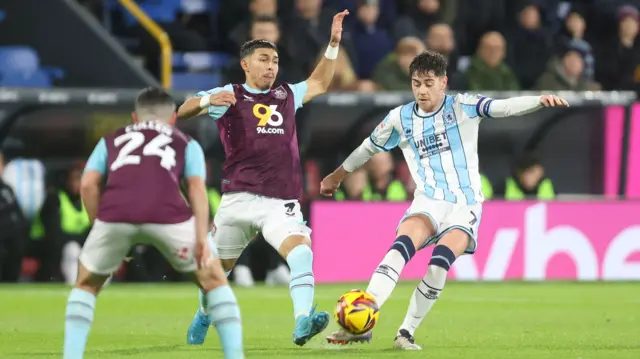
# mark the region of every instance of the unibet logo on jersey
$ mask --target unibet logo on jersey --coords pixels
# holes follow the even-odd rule
[[[277,111],[277,105],[272,105],[268,106],[261,104],[255,104],[253,107],[253,114],[259,121],[257,125],[257,133],[262,134],[276,134],[280,135],[284,134],[284,129],[279,128],[283,123],[283,117],[281,113]]]
[[[421,159],[423,159],[447,151],[451,150],[448,137],[446,132],[442,132],[431,135],[427,135],[420,139],[414,140],[414,144],[419,154]]]

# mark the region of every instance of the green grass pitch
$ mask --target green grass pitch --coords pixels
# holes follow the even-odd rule
[[[426,349],[421,352],[402,352],[391,349],[395,333],[402,320],[415,283],[401,283],[381,311],[380,320],[375,329],[372,343],[340,347],[327,344],[322,336],[315,338],[304,347],[298,348],[290,341],[293,327],[292,308],[286,287],[259,287],[251,289],[235,289],[242,311],[247,358],[275,358],[438,358],[510,359],[563,358],[640,358],[640,283],[530,283],[508,282],[503,283],[449,283],[439,301],[416,334],[416,341]],[[107,288],[98,299],[96,317],[89,339],[86,358],[126,358],[137,359],[222,358],[215,330],[211,329],[207,342],[202,346],[189,346],[185,344],[187,328],[197,307],[196,289],[188,285],[134,285],[114,284]],[[0,358],[61,358],[64,309],[69,289],[61,286],[20,285],[16,286],[0,286]],[[316,297],[320,308],[331,312],[338,297],[345,291],[362,285],[320,285],[316,287]],[[336,329],[338,325],[332,322],[324,334]]]

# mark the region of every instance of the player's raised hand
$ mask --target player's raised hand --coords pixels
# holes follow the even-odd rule
[[[544,95],[540,97],[540,103],[545,107],[569,107],[569,105],[567,101],[557,96],[553,95]]]
[[[344,10],[334,16],[331,31],[330,46],[336,46],[341,40],[343,28],[343,21],[345,16],[349,15],[349,10]]]
[[[339,187],[342,181],[333,173],[324,178],[321,182],[320,189],[320,193],[324,196],[331,197]]]
[[[226,106],[228,107],[232,105],[235,105],[237,100],[234,93],[229,91],[221,91],[217,93],[210,96],[210,101],[211,105],[216,106]]]

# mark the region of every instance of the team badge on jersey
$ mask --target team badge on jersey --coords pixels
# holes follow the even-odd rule
[[[287,98],[287,92],[281,87],[277,87],[279,88],[275,89],[273,95],[276,99],[283,100]]]
[[[446,115],[445,113],[444,122],[447,126],[448,125],[455,123],[455,119],[452,113],[447,113]]]

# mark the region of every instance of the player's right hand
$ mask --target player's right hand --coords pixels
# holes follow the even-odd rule
[[[334,174],[330,174],[324,178],[321,182],[320,187],[320,191],[321,195],[331,197],[339,187],[342,181]]]
[[[210,104],[214,106],[224,106],[229,107],[236,104],[236,98],[234,92],[228,91],[221,91],[217,93],[210,96]]]

